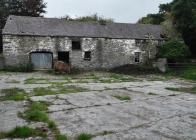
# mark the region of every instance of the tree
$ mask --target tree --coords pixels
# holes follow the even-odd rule
[[[64,17],[65,20],[72,21],[88,22],[94,22],[102,24],[109,23],[115,22],[114,21],[114,20],[110,18],[106,18],[99,16],[97,15],[99,14],[94,14],[92,15],[79,17],[74,19],[72,18],[68,15]]]
[[[189,47],[193,57],[196,57],[196,1],[194,0],[174,0],[173,5],[172,3],[172,8],[171,12],[173,17],[173,23],[176,28],[179,32],[181,32],[183,38],[185,42]]]
[[[172,3],[160,4],[159,9],[159,13],[165,14],[169,12],[171,12],[172,4],[174,3],[170,2]]]
[[[46,3],[43,2],[43,0],[0,0],[0,28],[2,29],[8,16],[11,15],[29,16],[37,17],[39,16],[43,16],[41,15],[47,11],[43,10],[46,8]]]
[[[170,39],[172,40],[169,40],[166,42],[161,46],[160,45],[158,57],[163,58],[168,58],[166,59],[174,61],[178,60],[182,60],[188,56],[189,56],[189,52],[188,47],[184,44],[185,43],[181,41],[181,42],[175,39]]]
[[[164,22],[161,23],[163,31],[163,32],[162,36],[163,34],[165,38],[169,39],[173,38],[172,39],[182,40],[182,37],[180,32],[178,31],[177,30],[173,24],[173,18],[171,14],[172,13],[166,13],[165,16],[166,17]]]
[[[11,15],[29,16],[37,17],[39,16],[43,16],[41,15],[47,11],[43,10],[46,8],[46,3],[43,2],[43,0],[0,0],[0,52],[2,52],[2,39],[1,30],[2,30],[4,26],[8,16]]]
[[[157,13],[159,14],[148,14],[147,16],[140,19],[139,19],[138,23],[143,24],[153,24],[158,25],[164,21],[165,19],[164,20],[164,15],[161,13]]]

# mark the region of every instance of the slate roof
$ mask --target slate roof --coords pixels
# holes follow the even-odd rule
[[[154,39],[162,39],[160,35],[162,30],[161,26],[157,25],[137,24],[115,23],[107,23],[106,25],[102,25],[98,23],[79,22],[71,21],[65,21],[64,19],[50,18],[35,17],[13,16],[9,16],[9,17],[5,26],[3,30],[3,34],[12,35],[22,35],[43,36],[56,36],[77,37],[91,37],[104,38],[125,39],[145,39],[145,36],[149,33],[153,35]]]

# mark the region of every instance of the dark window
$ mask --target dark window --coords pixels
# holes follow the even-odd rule
[[[141,40],[137,39],[135,41],[136,46],[142,45],[141,44]]]
[[[141,54],[140,52],[135,52],[135,63],[139,63],[140,62],[140,58]]]
[[[88,51],[86,52],[85,52],[84,56],[84,60],[86,60],[90,61],[91,59],[91,53],[92,52]]]
[[[69,52],[58,52],[58,60],[61,61],[66,62],[64,63],[69,63]]]
[[[72,50],[81,50],[81,42],[79,41],[72,41]]]

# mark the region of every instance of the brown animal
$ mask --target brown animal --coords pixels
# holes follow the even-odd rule
[[[62,72],[66,72],[70,73],[71,71],[71,65],[66,63],[62,61],[56,61],[54,65],[54,67],[55,71]]]

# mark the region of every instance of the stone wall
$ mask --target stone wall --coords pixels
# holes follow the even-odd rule
[[[4,67],[4,56],[3,58],[2,54],[0,54],[0,69],[1,71]]]
[[[53,54],[53,58],[56,59],[57,59],[57,52],[60,51],[70,51],[71,47],[71,40],[65,37],[59,38],[61,37],[40,37],[22,36],[9,36],[7,35],[3,37],[3,43],[4,41],[3,48],[3,53],[5,60],[5,64],[8,65],[16,65],[20,63],[25,63],[29,62],[30,58],[30,53],[33,52],[52,52]]]
[[[86,69],[93,69],[100,68],[101,65],[99,60],[99,56],[98,54],[100,53],[98,48],[97,41],[98,43],[98,39],[94,38],[82,38],[81,41],[81,50],[75,50],[71,51],[71,62],[72,66],[79,68]],[[85,60],[84,59],[84,54],[86,51],[90,51],[91,53],[91,61]]]
[[[5,65],[16,65],[22,63],[26,63],[30,61],[30,52],[52,52],[53,54],[54,61],[58,59],[58,51],[70,51],[70,62],[72,65],[74,67],[86,69],[109,68],[111,68],[127,64],[134,64],[134,52],[141,52],[142,56],[141,57],[141,62],[144,62],[144,57],[145,51],[139,47],[136,47],[135,40],[123,39],[115,39],[93,38],[81,38],[81,50],[72,50],[72,39],[67,37],[44,37],[22,36],[15,36],[5,35],[3,38],[3,44],[4,42],[3,48],[4,52],[3,53],[5,60]],[[84,55],[85,51],[91,51],[91,61],[84,60]]]
[[[134,53],[135,51],[139,51],[141,50],[137,47],[135,47],[135,40],[131,40],[123,39],[122,40],[116,39],[106,39],[105,42],[103,49],[103,63],[102,67],[105,68],[111,68],[127,64],[133,64],[134,62]]]

